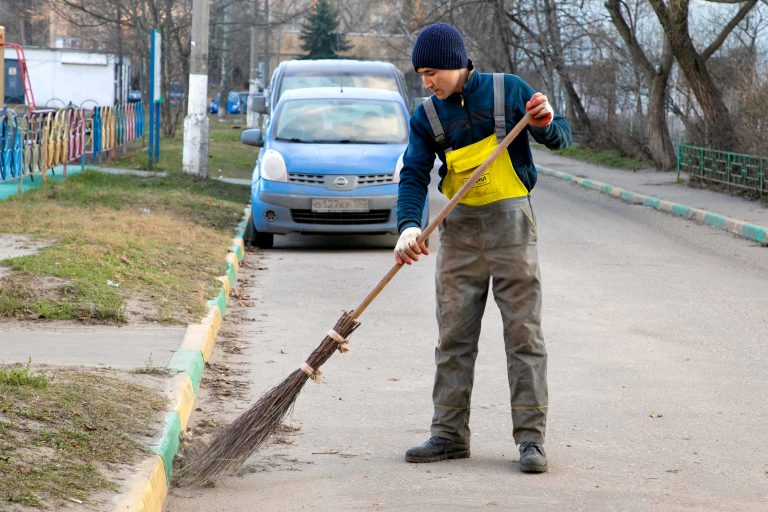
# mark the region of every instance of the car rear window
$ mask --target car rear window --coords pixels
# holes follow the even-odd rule
[[[359,75],[337,74],[327,74],[320,76],[314,73],[308,74],[293,74],[283,77],[280,89],[280,96],[286,91],[294,89],[317,87],[354,87],[378,89],[399,92],[398,85],[394,76],[380,75]]]
[[[305,100],[288,100],[278,114],[275,127],[275,139],[280,140],[309,143],[357,143],[380,144],[399,144],[407,141],[407,120],[404,112],[398,103],[391,101],[344,99],[319,99]]]

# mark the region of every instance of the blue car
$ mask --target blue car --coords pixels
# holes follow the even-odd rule
[[[241,110],[241,106],[240,96],[238,92],[234,91],[230,91],[227,95],[226,108],[226,113],[235,115],[243,113],[245,112]]]
[[[219,106],[219,100],[220,94],[216,94],[211,101],[211,102],[209,106],[209,113],[214,114],[218,114]]]
[[[330,87],[297,89],[285,92],[277,104],[265,136],[259,129],[246,130],[240,135],[243,143],[262,147],[252,176],[251,213],[245,235],[246,242],[266,249],[273,245],[274,234],[301,233],[342,233],[397,234],[396,205],[399,174],[408,140],[408,106],[397,92],[371,89]],[[428,211],[425,207],[422,225],[426,227]]]

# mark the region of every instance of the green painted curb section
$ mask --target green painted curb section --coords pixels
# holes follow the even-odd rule
[[[659,209],[660,203],[660,199],[648,196],[645,196],[643,201],[645,205],[658,209]]]
[[[684,217],[686,218],[690,216],[690,208],[686,206],[678,204],[673,204],[672,209],[672,213],[679,216]]]
[[[223,288],[221,288],[217,297],[208,301],[209,304],[218,307],[223,318],[225,312],[226,306],[226,296]],[[232,270],[233,265],[230,263],[228,266],[228,275],[231,283],[235,283],[233,276]]]
[[[768,242],[768,229],[763,227],[752,224],[746,224],[742,226],[741,232],[742,236],[760,243],[764,243]]]
[[[711,213],[707,213],[704,219],[705,223],[711,226],[722,229],[726,229],[726,217],[718,214]]]
[[[628,191],[622,189],[620,193],[620,197],[625,200],[629,202],[633,202],[633,203],[637,201],[637,196],[635,193]]]
[[[240,246],[236,244],[234,244],[230,246],[229,251],[235,254],[238,260],[238,261],[242,261],[244,257],[244,256],[243,252]]]
[[[228,274],[230,281],[230,283],[236,283],[236,279],[237,271],[233,263],[230,262],[228,266]],[[224,303],[226,304],[226,297]],[[224,314],[222,308],[222,315]]]
[[[171,471],[174,458],[179,449],[179,440],[181,433],[181,423],[180,418],[177,412],[170,412],[166,414],[162,437],[159,443],[152,447],[152,451],[162,458],[167,481],[171,482]]]
[[[593,189],[611,195],[615,191],[619,192],[619,197],[626,201],[634,203],[641,203],[661,211],[668,212],[687,219],[699,219],[709,226],[724,230],[748,239],[764,244],[768,243],[768,228],[744,222],[715,213],[702,210],[696,210],[684,205],[661,200],[661,199],[632,192],[607,184],[577,177],[569,174],[538,166],[538,171],[542,174],[580,183],[583,187]],[[739,223],[740,228],[732,229],[727,226],[729,220]]]
[[[167,367],[178,373],[186,374],[190,379],[192,383],[194,392],[196,397],[204,367],[204,362],[201,350],[187,349],[176,351]]]

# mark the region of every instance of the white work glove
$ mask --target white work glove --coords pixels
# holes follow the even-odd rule
[[[422,230],[417,227],[408,227],[401,234],[394,250],[395,258],[398,265],[405,263],[410,264],[419,260],[419,254],[429,255],[429,250],[423,242],[420,246],[417,242],[417,238],[422,234]]]

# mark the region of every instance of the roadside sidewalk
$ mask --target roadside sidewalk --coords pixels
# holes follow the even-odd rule
[[[631,171],[622,169],[603,167],[580,161],[559,156],[553,152],[534,149],[533,154],[537,169],[541,175],[563,179],[593,190],[613,196],[635,204],[643,204],[671,214],[698,221],[762,244],[768,243],[768,208],[763,204],[725,193],[687,186],[688,176],[681,172],[678,184],[676,171],[662,172],[653,170]]]

